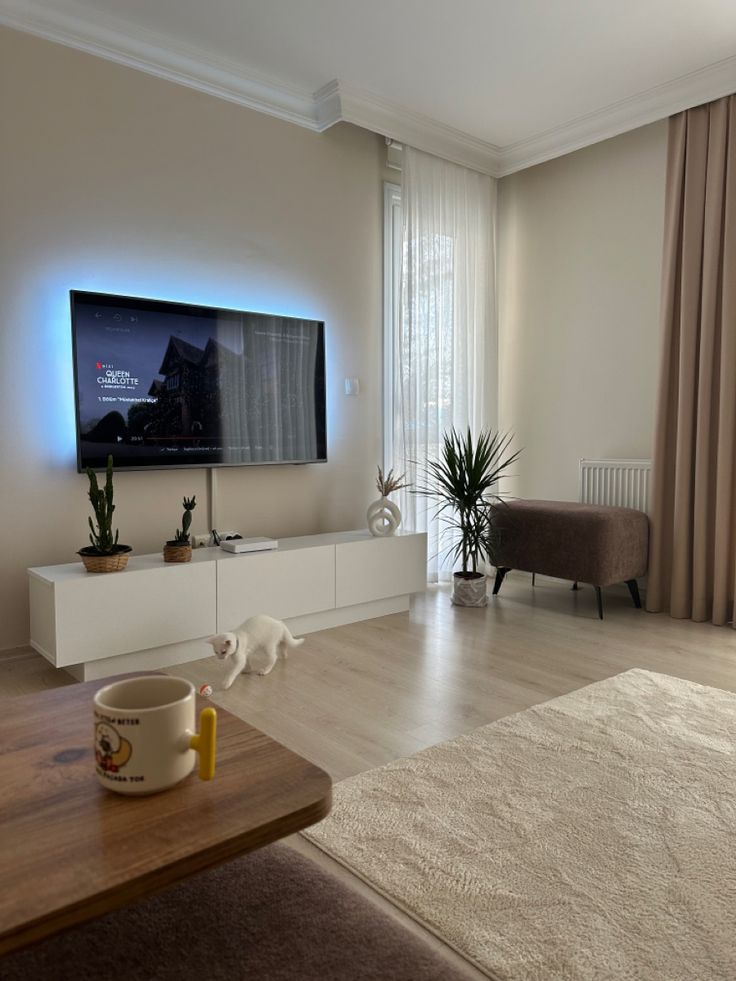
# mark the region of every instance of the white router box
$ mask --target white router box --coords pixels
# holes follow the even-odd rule
[[[278,548],[278,540],[264,537],[249,538],[226,540],[220,541],[220,547],[229,552],[236,553],[243,553],[276,549]]]

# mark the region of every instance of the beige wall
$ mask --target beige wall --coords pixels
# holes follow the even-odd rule
[[[28,642],[26,566],[69,561],[86,539],[86,479],[75,472],[68,290],[74,288],[127,293],[322,318],[327,328],[329,464],[219,470],[218,525],[278,536],[362,525],[381,448],[381,266],[382,190],[384,147],[380,137],[344,124],[321,135],[65,48],[0,28],[0,517],[0,650]],[[658,350],[658,303],[667,125],[663,121],[501,180],[499,201],[500,419],[524,447],[514,491],[525,496],[575,499],[580,456],[647,457],[651,451]],[[157,550],[177,525],[181,495],[197,493],[194,531],[206,529],[206,472],[119,474],[116,481],[120,535],[139,552]],[[360,375],[362,395],[347,399],[342,393],[343,377]]]
[[[25,644],[29,634],[25,567],[75,560],[75,550],[86,543],[86,477],[76,474],[68,297],[69,288],[110,291],[320,318],[327,324],[329,464],[300,467],[254,467],[219,471],[219,523],[250,534],[289,535],[362,525],[381,448],[381,266],[383,143],[378,136],[343,124],[321,135],[72,50],[0,28],[0,649]],[[120,537],[140,552],[157,550],[176,528],[183,494],[198,494],[193,531],[206,530],[206,472],[122,473],[116,480]],[[342,393],[344,376],[361,377],[361,396],[346,398]]]
[[[658,311],[663,219],[666,142],[666,122],[662,121],[500,180],[499,200],[500,426],[513,430],[523,451],[513,489],[519,496],[577,500],[578,459],[582,457],[650,458],[652,446],[659,345]]]

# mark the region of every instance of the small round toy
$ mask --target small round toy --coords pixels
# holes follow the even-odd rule
[[[199,689],[200,696],[208,698],[212,696],[213,692],[212,686],[208,684],[203,684]]]

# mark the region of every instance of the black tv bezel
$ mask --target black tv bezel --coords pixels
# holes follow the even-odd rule
[[[173,463],[169,464],[160,463],[144,466],[127,466],[115,467],[116,472],[137,472],[185,469],[201,469],[272,466],[300,466],[328,462],[327,423],[326,401],[327,393],[325,340],[325,321],[270,313],[139,297],[128,295],[71,289],[69,293],[70,301],[75,414],[77,473],[86,473],[88,469],[98,472],[104,472],[104,466],[89,468],[82,465],[79,405],[76,313],[75,302],[78,297],[98,305],[115,306],[133,304],[139,309],[153,311],[169,307],[193,316],[206,316],[217,314],[241,316],[251,314],[282,320],[307,321],[316,324],[318,331],[318,357],[321,361],[321,408],[325,455],[313,459],[293,461],[280,460],[230,463],[216,462]]]

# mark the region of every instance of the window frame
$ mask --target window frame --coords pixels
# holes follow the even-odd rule
[[[383,415],[383,459],[384,473],[393,466],[393,435],[395,396],[395,375],[394,356],[396,332],[399,311],[401,266],[400,262],[402,229],[401,222],[401,185],[388,181],[384,181],[383,205],[384,215],[383,340],[383,380],[382,393]]]

